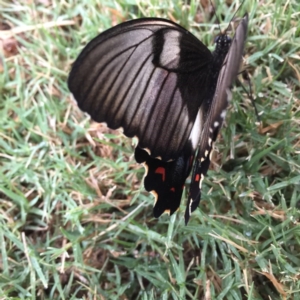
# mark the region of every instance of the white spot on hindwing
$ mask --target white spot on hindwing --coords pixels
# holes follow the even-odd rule
[[[217,121],[214,122],[214,127],[218,127],[219,126],[219,122]]]
[[[201,173],[201,177],[199,181],[199,188],[201,191],[202,188],[202,184],[204,177]]]
[[[191,199],[189,205],[189,216],[191,216],[192,211],[191,210],[192,202],[193,204],[193,199]]]
[[[227,97],[227,101],[230,101],[232,98],[232,93],[230,89],[226,89]]]
[[[226,114],[226,110],[223,110],[220,116],[221,116],[222,119],[225,119]]]

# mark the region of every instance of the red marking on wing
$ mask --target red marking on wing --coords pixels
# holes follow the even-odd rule
[[[175,188],[173,187],[169,189],[171,190],[169,191],[175,192]]]
[[[161,167],[158,167],[155,171],[155,173],[161,174],[162,176],[162,180],[164,183],[165,179],[165,168]]]
[[[199,181],[200,179],[200,175],[198,174],[196,174],[195,179],[195,181]]]

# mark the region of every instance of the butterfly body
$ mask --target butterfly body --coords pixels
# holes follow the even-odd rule
[[[209,156],[224,118],[231,86],[237,74],[246,35],[248,18],[245,14],[232,41],[227,35],[220,35],[216,40],[216,50],[212,52],[194,36],[182,27],[170,21],[152,18],[135,20],[123,23],[102,33],[87,45],[74,63],[68,82],[69,87],[82,110],[88,112],[96,122],[106,122],[111,129],[122,127],[125,135],[129,137],[137,136],[139,141],[135,151],[135,158],[138,163],[143,163],[147,170],[144,182],[146,190],[153,192],[156,197],[153,216],[158,217],[164,212],[174,213],[179,207],[185,181],[193,169],[188,202],[185,218],[187,223],[192,211],[196,209],[200,200],[202,180],[208,169],[210,161]]]

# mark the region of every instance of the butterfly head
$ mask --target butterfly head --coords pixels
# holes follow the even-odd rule
[[[216,46],[215,50],[213,52],[214,59],[215,65],[217,68],[218,70],[222,65],[224,60],[229,50],[231,43],[232,39],[227,35],[225,34],[221,34],[215,38],[215,42]]]
[[[231,44],[232,39],[227,35],[225,34],[221,34],[215,38],[216,49],[215,51],[221,54],[222,53],[227,53]]]

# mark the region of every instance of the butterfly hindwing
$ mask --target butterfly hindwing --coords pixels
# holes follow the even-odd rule
[[[144,150],[136,146],[135,153],[135,158],[138,163],[143,163],[146,170],[144,180],[144,185],[146,190],[153,193],[155,197],[155,203],[153,211],[154,217],[158,218],[161,214],[166,213],[173,214],[179,207],[186,179],[190,172],[193,160],[193,157],[189,155],[187,151],[176,159],[172,161],[166,162],[159,159],[153,158]]]

